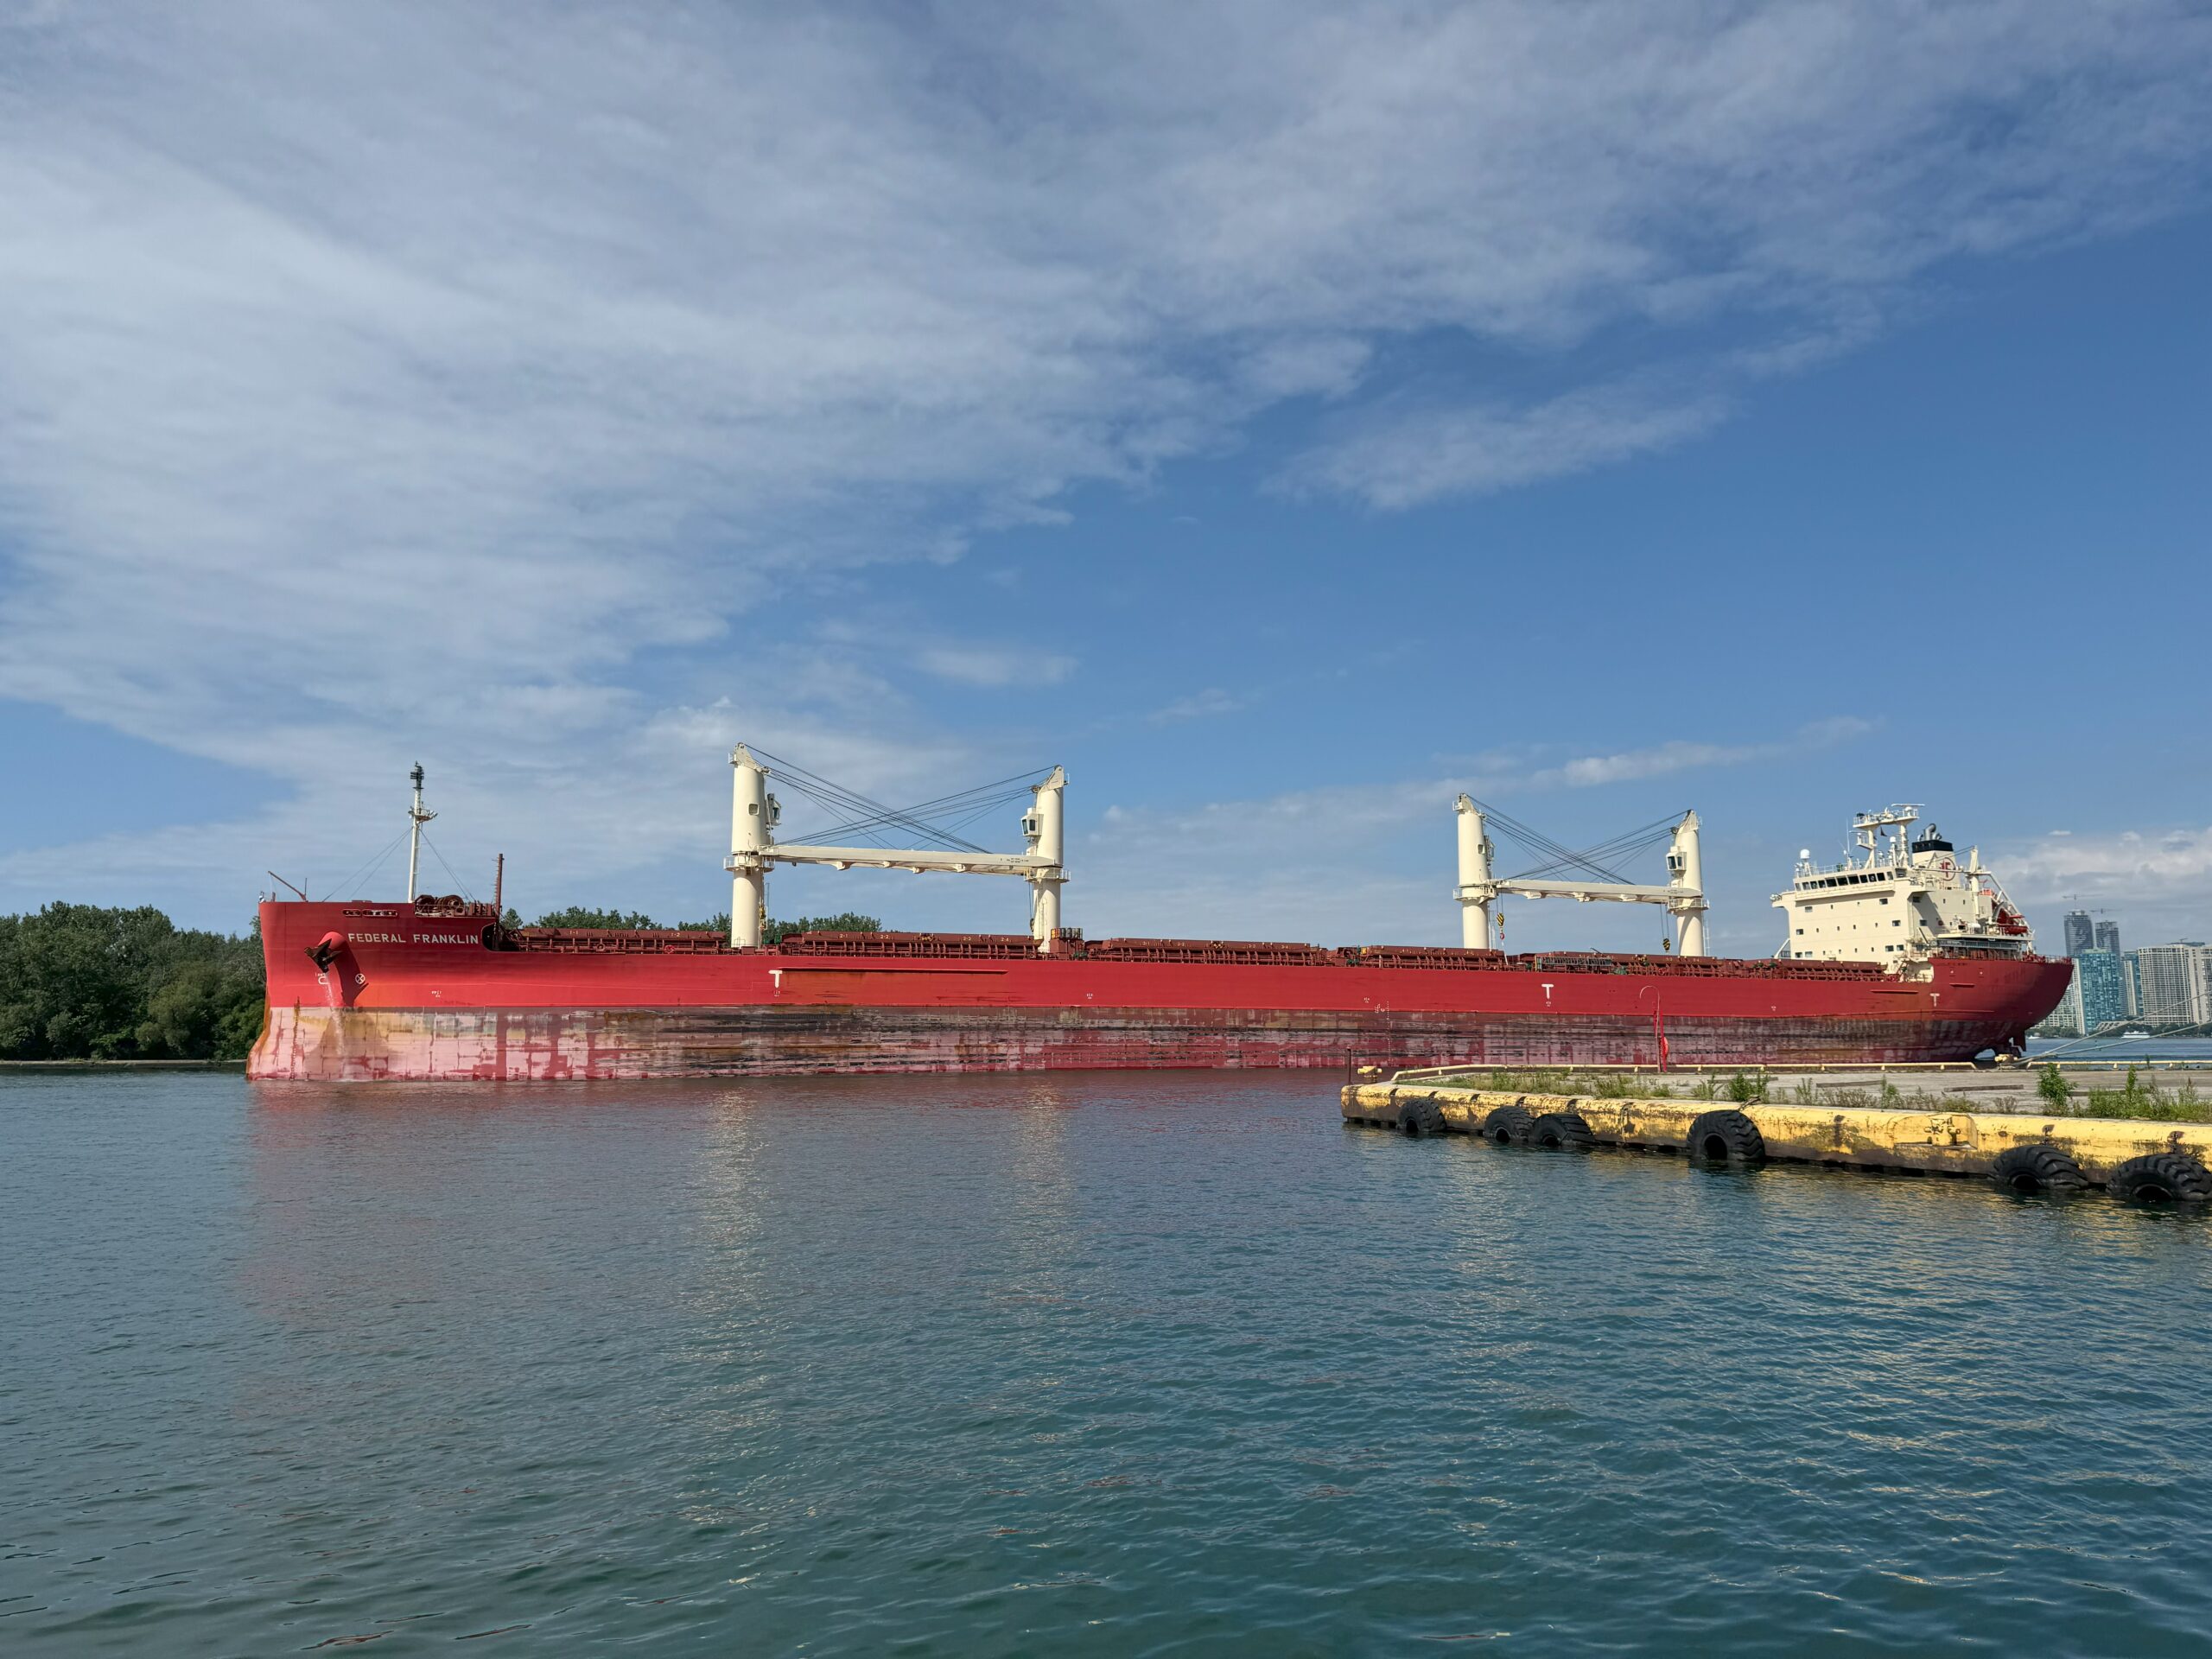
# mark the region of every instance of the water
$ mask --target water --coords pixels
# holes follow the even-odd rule
[[[2026,1045],[2027,1057],[2031,1060],[2050,1057],[2082,1062],[2092,1061],[2112,1063],[2165,1061],[2212,1062],[2212,1039],[2158,1036],[2129,1039],[2119,1034],[2088,1039],[2050,1039],[2031,1037]]]
[[[2212,1618],[2203,1474],[2212,1464],[2212,1228],[2198,1217],[2003,1198],[1977,1185],[1780,1167],[1746,1176],[1628,1154],[1553,1155],[1344,1128],[1330,1078],[1126,1077],[325,1090],[175,1076],[0,1082],[0,1645],[11,1653],[276,1654],[365,1643],[375,1655],[583,1651],[1119,1655],[1402,1653],[1463,1640],[1505,1654],[2201,1653]]]

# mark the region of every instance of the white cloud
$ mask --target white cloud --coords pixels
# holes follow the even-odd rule
[[[1623,389],[1599,389],[1520,409],[1497,404],[1468,407],[1394,409],[1358,417],[1346,433],[1291,462],[1281,481],[1291,489],[1320,488],[1359,498],[1381,509],[1408,509],[1446,496],[1487,493],[1543,480],[1672,447],[1707,432],[1727,416],[1726,402],[1710,395],[1673,405]]]
[[[1155,710],[1147,716],[1147,723],[1157,726],[1178,724],[1197,720],[1224,716],[1249,707],[1249,699],[1214,686],[1176,700]]]
[[[2054,830],[2047,839],[2008,849],[2004,855],[2008,883],[2024,897],[2050,901],[2075,899],[2084,903],[2119,902],[2139,909],[2174,904],[2200,908],[2212,899],[2212,829],[2184,829],[2088,836]]]
[[[1571,760],[1560,766],[1538,772],[1529,781],[1529,787],[1583,787],[1655,778],[1689,770],[1738,765],[1821,750],[1868,734],[1876,728],[1873,722],[1854,716],[1838,716],[1802,726],[1789,741],[1747,745],[1723,745],[1683,741],[1670,741],[1653,747]]]
[[[1903,286],[1937,261],[2128,226],[2193,201],[2212,26],[2182,2],[1785,4],[1194,5],[1169,10],[830,15],[782,8],[487,8],[274,0],[183,7],[118,3],[12,10],[0,29],[0,692],[278,777],[300,804],[176,849],[214,883],[235,843],[345,858],[380,841],[385,789],[418,752],[490,801],[561,801],[565,823],[515,804],[517,842],[549,867],[603,828],[642,855],[701,816],[655,777],[666,734],[726,694],[728,732],[868,747],[887,779],[933,737],[864,653],[827,671],[752,642],[735,619],[883,559],[952,560],[978,529],[1053,518],[1071,482],[1140,480],[1165,460],[1216,449],[1278,399],[1329,398],[1344,423],[1297,476],[1388,507],[1524,482],[1676,444],[1722,417],[1741,384],[1865,337]],[[1482,340],[1523,365],[1512,385],[1437,368],[1418,391],[1360,409],[1361,391],[1431,339]],[[1556,350],[1616,324],[1654,339],[1649,359],[1589,374]],[[1010,683],[1004,658],[944,644],[921,669],[978,686]],[[1671,329],[1726,322],[1729,359],[1700,368]]]
[[[973,645],[943,645],[923,648],[916,654],[915,664],[927,674],[962,685],[981,688],[1058,683],[1067,679],[1076,668],[1075,658],[1061,654]]]
[[[2096,833],[2053,830],[2040,839],[1992,849],[1990,862],[2013,896],[2029,908],[2030,918],[2046,940],[2056,940],[2062,912],[2085,907],[2120,925],[2123,944],[2131,947],[2183,938],[2212,939],[2212,828],[2180,828]]]
[[[1546,781],[1573,788],[1659,777],[1689,769],[1737,764],[1757,757],[1761,751],[1755,747],[1733,747],[1675,741],[1652,748],[1610,755],[1578,758],[1549,772],[1539,775]]]

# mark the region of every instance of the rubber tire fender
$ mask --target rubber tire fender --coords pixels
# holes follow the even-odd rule
[[[2019,1194],[2059,1195],[2080,1192],[2088,1185],[2088,1179],[2075,1160],[2062,1148],[2048,1141],[2015,1146],[1999,1154],[1991,1167],[1991,1179],[2002,1191]]]
[[[2170,1152],[2139,1156],[2124,1162],[2113,1172],[2107,1188],[2113,1197],[2129,1203],[2161,1201],[2193,1204],[2212,1201],[2212,1173],[2195,1159],[2185,1154]]]
[[[1740,1110],[1725,1109],[1700,1113],[1690,1124],[1684,1146],[1685,1154],[1694,1160],[1721,1165],[1749,1166],[1763,1163],[1767,1156],[1763,1136],[1757,1124]]]
[[[1526,1145],[1534,1120],[1526,1109],[1517,1102],[1492,1109],[1484,1121],[1482,1133],[1484,1138],[1496,1145]]]
[[[1420,1097],[1401,1103],[1397,1126],[1407,1136],[1414,1138],[1441,1135],[1446,1132],[1446,1125],[1440,1104],[1432,1097]]]
[[[1532,1147],[1566,1151],[1590,1151],[1596,1146],[1594,1134],[1585,1119],[1578,1112],[1548,1112],[1535,1118],[1527,1133],[1527,1143]]]

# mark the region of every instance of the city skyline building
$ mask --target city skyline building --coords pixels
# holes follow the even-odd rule
[[[2094,924],[2094,949],[2111,952],[2116,956],[2121,954],[2119,927],[2116,922],[2100,920]]]
[[[2152,1026],[2202,1025],[2212,1020],[2212,953],[2202,942],[2185,941],[2142,948],[2132,953],[2139,967],[2138,1016]]]
[[[2066,912],[2063,922],[2063,954],[2070,958],[2095,947],[2093,918],[2085,910]]]
[[[2119,952],[2104,950],[2093,950],[2079,954],[2069,995],[2075,1001],[2082,1033],[2088,1035],[2121,1023],[2133,1016],[2129,966]]]

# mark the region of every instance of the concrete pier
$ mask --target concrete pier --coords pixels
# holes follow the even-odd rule
[[[1652,1151],[1691,1152],[1692,1125],[1702,1117],[1737,1114],[1754,1126],[1766,1158],[1827,1165],[1974,1176],[1996,1175],[1999,1157],[2016,1148],[2052,1147],[2078,1171],[2082,1185],[2105,1185],[2131,1161],[2164,1155],[2184,1160],[2202,1174],[2212,1158],[2212,1124],[1947,1108],[1842,1106],[1819,1100],[1781,1103],[1698,1098],[1645,1098],[1505,1091],[1430,1082],[1411,1073],[1391,1081],[1350,1084],[1342,1092],[1342,1112],[1348,1122],[1402,1129],[1483,1135],[1495,1123],[1521,1140],[1526,1121],[1570,1118],[1587,1127],[1588,1143]]]

